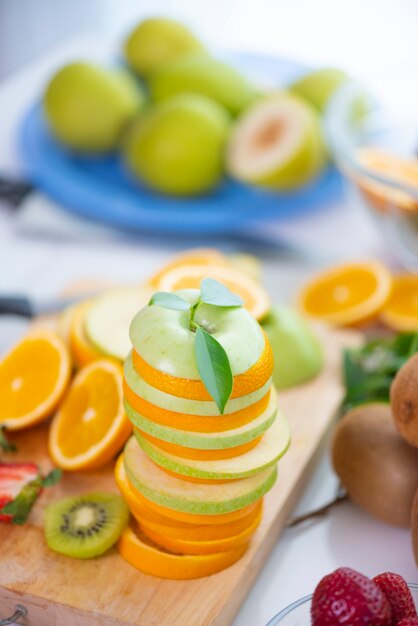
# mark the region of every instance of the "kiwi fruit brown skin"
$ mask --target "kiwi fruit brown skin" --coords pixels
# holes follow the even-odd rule
[[[414,354],[398,372],[391,386],[390,398],[393,415],[397,429],[404,439],[410,444],[418,448],[418,354]]]
[[[418,567],[418,490],[417,488],[414,498],[412,507],[411,518],[411,526],[412,542],[413,550],[415,561]]]
[[[359,406],[348,412],[338,424],[334,433],[332,445],[332,459],[334,468],[351,500],[371,515],[391,525],[409,528],[413,498],[418,485],[418,450],[407,444],[396,430],[389,403],[370,403]]]

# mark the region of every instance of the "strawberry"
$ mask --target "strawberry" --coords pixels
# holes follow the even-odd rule
[[[0,463],[0,522],[19,524],[24,524],[31,510],[33,505],[40,494],[44,486],[51,486],[59,480],[61,473],[59,470],[54,470],[43,479],[38,468],[34,463]]]
[[[363,575],[349,568],[340,568],[322,579],[318,585],[313,595],[311,611],[312,619],[312,626],[365,626],[391,626],[391,610],[390,605],[384,594],[376,584]]]
[[[418,617],[406,617],[408,618],[404,618],[395,624],[397,625],[395,626],[418,626]]]
[[[405,618],[417,618],[417,613],[413,598],[406,582],[400,575],[390,572],[386,572],[374,577],[373,580],[379,587],[386,596],[392,609],[392,624],[395,625]]]

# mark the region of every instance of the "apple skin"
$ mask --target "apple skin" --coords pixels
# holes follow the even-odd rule
[[[308,104],[296,96],[285,93],[279,93],[257,102],[237,121],[230,134],[227,161],[227,168],[231,176],[253,185],[280,191],[290,191],[300,188],[314,180],[323,170],[327,162],[327,154],[323,138],[320,120],[316,111]],[[303,139],[295,151],[289,154],[289,158],[278,167],[273,165],[267,170],[262,173],[243,175],[236,168],[233,163],[231,147],[238,136],[242,124],[246,117],[252,115],[259,107],[263,107],[265,103],[270,103],[275,100],[279,103],[286,102],[298,115],[303,126]]]
[[[342,70],[335,68],[324,68],[309,73],[305,75],[290,86],[290,90],[295,94],[307,101],[320,113],[324,113],[331,97],[340,86],[349,80],[349,76]]]
[[[130,327],[130,338],[136,352],[153,368],[176,377],[196,380],[200,380],[195,357],[195,333],[189,329],[190,311],[177,311],[154,305],[143,307],[134,318]],[[195,317],[196,322],[209,329],[212,335],[224,348],[229,358],[233,376],[244,373],[259,360],[265,346],[265,337],[259,324],[244,307],[219,307],[203,304],[198,307]],[[193,305],[199,299],[200,291],[196,289],[186,289],[173,292]]]
[[[211,433],[202,433],[172,428],[154,422],[135,411],[126,399],[124,403],[126,413],[132,424],[140,430],[161,440],[191,448],[206,450],[217,450],[230,448],[239,446],[255,439],[264,433],[272,424],[276,418],[277,410],[277,395],[274,389],[272,391],[270,401],[265,411],[260,415],[247,424],[230,430]]]
[[[254,475],[235,481],[219,484],[196,484],[171,476],[148,458],[133,436],[126,444],[124,452],[124,463],[127,476],[132,486],[146,498],[162,506],[176,510],[191,513],[207,515],[216,515],[239,510],[257,501],[274,486],[277,476],[277,469],[275,465]]]
[[[323,351],[320,343],[305,320],[295,311],[289,308],[281,306],[275,306],[263,323],[263,327],[269,338],[275,358],[273,377],[274,384],[279,389],[285,389],[302,383],[316,376],[322,369],[324,360]]]
[[[148,18],[138,24],[125,41],[124,49],[125,57],[131,68],[141,76],[146,77],[158,67],[176,58],[185,54],[204,51],[204,47],[191,31],[184,25],[174,20],[167,18]]]
[[[222,179],[224,167],[224,149],[229,128],[229,115],[219,104],[205,97],[191,94],[183,94],[148,109],[146,113],[138,118],[126,134],[123,149],[123,154],[126,165],[133,175],[155,191],[167,194],[181,196],[195,196],[210,191],[218,185]]]
[[[134,79],[121,68],[109,69],[83,62],[79,62],[65,66],[54,75],[48,85],[44,94],[43,103],[45,115],[50,128],[57,139],[70,148],[80,152],[93,153],[104,153],[117,148],[122,133],[129,122],[143,106],[145,98],[141,89]]]
[[[151,443],[142,436],[139,431],[135,431],[134,436],[148,457],[161,467],[179,474],[192,477],[217,480],[232,479],[241,479],[259,473],[275,464],[288,450],[290,443],[290,430],[286,418],[279,413],[272,425],[263,436],[257,446],[241,455],[231,458],[219,460],[193,460],[180,457],[162,450],[158,446]]]
[[[232,67],[215,59],[207,54],[194,54],[181,57],[160,67],[157,71],[150,76],[149,83],[152,98],[156,101],[161,101],[180,93],[193,93],[203,95],[216,101],[230,112],[234,116],[238,114],[254,101],[257,96],[256,91],[244,77]]]

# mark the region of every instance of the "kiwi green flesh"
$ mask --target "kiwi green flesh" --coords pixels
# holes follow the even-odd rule
[[[393,415],[397,429],[403,438],[412,446],[418,447],[418,353],[408,360],[406,364],[399,370],[392,384],[390,396]]]
[[[76,497],[71,497],[49,505],[45,511],[45,537],[47,544],[51,550],[70,557],[82,559],[89,559],[101,555],[112,547],[118,539],[129,519],[129,511],[123,499],[117,495],[102,493],[95,493]]]
[[[357,407],[346,414],[339,423],[334,434],[332,446],[332,458],[334,468],[352,501],[371,515],[391,525],[409,528],[413,497],[418,486],[418,450],[407,444],[396,430],[389,405],[385,403],[371,403]]]

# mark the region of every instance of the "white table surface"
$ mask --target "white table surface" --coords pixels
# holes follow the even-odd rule
[[[322,520],[284,532],[236,619],[233,626],[262,626],[279,610],[301,596],[311,592],[321,577],[338,566],[350,566],[370,575],[386,570],[399,572],[410,581],[417,581],[417,569],[413,560],[408,531],[389,527],[374,520],[347,502]],[[38,207],[19,218],[4,207],[0,207],[0,290],[45,295],[57,293],[70,281],[86,275],[127,282],[145,277],[173,251],[165,244],[149,243],[146,239],[126,238],[90,227],[83,232],[78,221],[76,225],[58,218],[49,235],[39,234],[57,214],[47,208],[47,203],[40,197],[37,201]],[[314,215],[295,221],[273,226],[270,231],[330,255],[330,259],[372,255],[383,252],[379,242],[366,217],[342,201],[336,205]],[[38,59],[0,83],[0,172],[17,173],[20,169],[15,139],[18,122],[25,108],[41,89],[47,75],[64,60],[94,50],[91,41],[76,40]],[[313,268],[270,260],[264,263],[265,283],[277,302],[291,299],[298,285]],[[333,496],[337,482],[329,466],[327,446],[298,508],[300,512],[322,504]],[[25,329],[22,322],[8,318],[0,321],[0,353]]]

